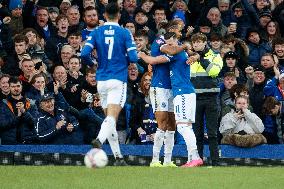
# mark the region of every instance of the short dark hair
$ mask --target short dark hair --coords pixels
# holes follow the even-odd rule
[[[10,77],[9,82],[8,81],[9,85],[12,83],[14,84],[19,83],[22,85],[22,82],[18,77],[12,76],[14,77]]]
[[[84,17],[86,15],[84,14],[88,11],[95,10],[97,12],[98,12],[96,8],[92,6],[89,6],[85,8],[83,14]]]
[[[135,34],[135,37],[143,37],[148,39],[148,36],[147,31],[146,31],[142,29],[138,30]]]
[[[108,16],[111,20],[112,19],[116,18],[120,11],[120,9],[117,3],[111,3],[107,4],[107,5],[105,9],[105,12]]]
[[[176,36],[177,35],[173,32],[168,32],[164,34],[164,39],[167,40],[173,37],[175,38]]]
[[[249,91],[247,86],[244,84],[235,84],[229,91],[231,99],[235,100],[236,96],[240,96],[240,93],[245,91],[247,92]],[[235,97],[235,93],[237,94]]]
[[[6,77],[10,79],[12,77],[8,74],[2,74],[0,77],[0,81],[1,79]]]
[[[61,14],[59,15],[58,15],[55,21],[56,24],[58,24],[58,23],[61,19],[65,20],[66,18],[68,21],[68,17],[66,15],[62,14]]]
[[[38,11],[41,10],[46,10],[48,14],[48,8],[47,7],[39,6],[38,8],[37,6],[36,15]]]
[[[25,42],[27,45],[29,43],[29,39],[24,35],[23,34],[19,34],[15,36],[14,39],[14,43],[18,43]]]
[[[284,45],[284,38],[280,37],[273,39],[272,44],[272,49],[274,50],[275,49],[275,45]]]
[[[96,74],[96,68],[92,67],[93,68],[87,68],[86,71],[86,76],[89,74]]]
[[[82,32],[78,30],[68,33],[67,37],[74,36],[81,36],[82,34]]]

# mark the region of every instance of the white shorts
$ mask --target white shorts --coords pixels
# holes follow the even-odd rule
[[[176,122],[188,122],[193,123],[195,122],[196,106],[196,94],[194,93],[190,93],[192,94],[188,94],[178,95],[176,96],[173,101],[174,105],[174,110],[175,118]]]
[[[150,90],[150,97],[151,103],[153,110],[154,114],[157,111],[161,111],[174,112],[173,103],[173,96],[172,91],[171,89],[167,89],[155,87],[151,87]]]
[[[115,104],[119,105],[123,108],[126,101],[126,95],[127,87],[127,83],[119,80],[113,79],[109,79],[111,80],[103,81],[98,81],[97,84],[97,89],[100,96],[100,98],[101,104],[103,109],[106,109],[108,104]]]

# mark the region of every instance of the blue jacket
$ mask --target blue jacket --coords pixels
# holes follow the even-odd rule
[[[278,82],[279,84],[278,78],[277,80],[274,76],[274,78],[268,81],[263,90],[265,96],[271,96],[275,97],[278,101],[283,101],[284,99],[284,98],[278,88]]]
[[[247,43],[249,48],[248,64],[253,66],[254,65],[259,65],[260,63],[261,58],[264,53],[268,53],[272,52],[272,48],[271,47],[267,42],[263,42],[261,41],[259,45],[255,44],[254,44],[250,42]]]
[[[34,129],[34,121],[33,117],[35,116],[37,111],[35,106],[30,104],[29,100],[26,100],[25,105],[27,110],[26,111],[23,115],[19,117],[14,114],[13,106],[11,100],[8,98],[1,101],[0,102],[0,133],[1,143],[4,144],[15,144],[32,143],[36,143],[36,137]]]
[[[83,144],[83,135],[81,129],[79,128],[79,124],[76,118],[68,113],[68,112],[63,110],[56,107],[55,106],[54,115],[52,115],[48,113],[41,110],[38,115],[37,118],[35,128],[38,140],[45,144],[71,144],[76,145]],[[57,122],[62,120],[66,120],[66,124],[61,127],[61,129],[57,130],[56,127]],[[66,126],[67,128],[68,122],[69,123],[73,124],[74,128],[75,129],[71,132],[67,131]]]

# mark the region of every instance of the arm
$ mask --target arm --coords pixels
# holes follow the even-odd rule
[[[141,52],[137,55],[147,63],[152,65],[164,63],[169,62],[169,58],[163,55],[162,55],[155,57],[150,56],[145,54],[146,53]]]
[[[187,49],[187,46],[185,45],[177,46],[179,45],[165,45],[167,44],[163,45],[160,47],[160,51],[164,53],[169,55],[173,55],[177,54],[182,51]]]
[[[262,121],[256,114],[252,113],[247,109],[245,110],[244,111],[244,115],[248,123],[248,124],[253,130],[256,134],[262,133],[264,130],[264,126]]]
[[[274,78],[271,79],[273,80],[269,80],[265,86],[263,90],[265,96],[274,96],[274,91],[276,90],[278,82],[278,78],[277,80],[274,76]]]
[[[130,63],[137,63],[138,59],[136,45],[132,35],[129,31],[130,30],[126,30],[127,32],[126,31],[126,35],[125,39],[126,37],[125,43],[127,51],[127,54],[129,58]]]
[[[222,119],[221,121],[219,130],[222,135],[231,134],[233,134],[233,130],[237,125],[237,119],[234,115],[233,113],[227,113]]]
[[[259,25],[259,18],[256,11],[252,5],[247,1],[249,0],[241,0],[241,2],[244,8],[248,15],[249,16],[250,16],[255,23],[255,25]]]
[[[217,56],[213,54],[208,54],[207,56],[203,57],[201,55],[200,62],[201,66],[204,68],[210,77],[217,77],[219,74],[223,66],[223,61],[220,55],[218,54]]]
[[[39,117],[37,120],[35,125],[36,127],[35,129],[37,137],[40,141],[46,142],[50,140],[55,137],[58,133],[58,130],[57,130],[55,125],[50,125],[47,121],[46,117]]]
[[[87,41],[83,47],[81,53],[81,58],[84,63],[91,67],[94,65],[93,60],[92,62],[91,54],[93,50],[95,47],[95,31],[97,30],[95,30],[91,32],[87,40]]]

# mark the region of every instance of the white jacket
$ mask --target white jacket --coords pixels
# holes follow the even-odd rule
[[[240,118],[237,118],[234,114],[235,112],[233,111],[229,113],[228,113],[223,117],[221,121],[219,130],[221,134],[225,135],[228,134],[233,134],[237,133],[242,130],[249,134],[259,134],[263,132],[264,130],[264,126],[261,119],[255,114],[250,112],[247,108],[244,112],[244,117]]]

